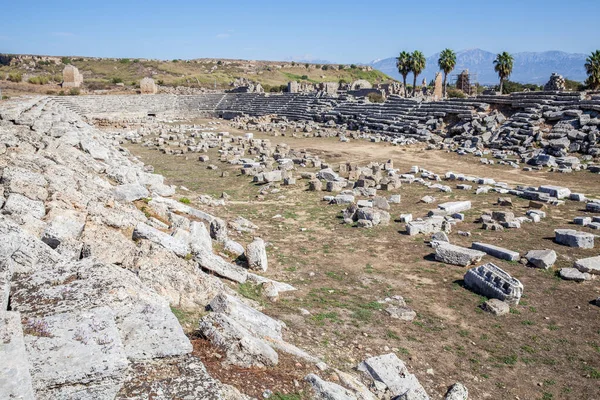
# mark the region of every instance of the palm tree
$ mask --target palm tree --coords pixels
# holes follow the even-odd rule
[[[446,48],[441,52],[438,60],[438,64],[440,68],[444,73],[443,86],[443,96],[446,97],[447,87],[447,75],[455,68],[456,64],[456,55],[454,51],[450,49]]]
[[[506,52],[502,52],[496,56],[496,58],[493,63],[494,63],[494,70],[497,72],[500,79],[500,93],[502,94],[504,80],[508,78],[512,74],[513,64],[514,60],[512,55]]]
[[[407,97],[407,91],[406,80],[407,76],[411,71],[411,56],[407,51],[402,51],[399,55],[396,60],[397,60],[396,64],[399,72],[401,76],[402,74],[405,93],[405,97]]]
[[[597,50],[590,55],[590,56],[586,58],[585,68],[588,76],[586,83],[590,89],[595,90],[600,88],[600,50]]]
[[[421,51],[415,50],[411,55],[411,70],[414,76],[413,93],[414,98],[416,91],[416,84],[418,75],[424,71],[426,65],[426,61],[425,57]]]

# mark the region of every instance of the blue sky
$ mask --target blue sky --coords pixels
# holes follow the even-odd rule
[[[175,0],[119,1],[109,0],[90,2],[86,0],[66,1],[16,0],[1,5],[3,15],[0,32],[0,53],[175,59],[185,59],[209,57],[272,60],[307,59],[323,59],[341,63],[364,62],[396,55],[399,51],[419,49],[428,56],[446,47],[457,50],[476,48],[497,52],[506,50],[511,52],[555,50],[582,53],[588,53],[600,47],[600,0],[510,0],[492,1],[486,0],[404,1],[306,0],[302,1],[238,0],[188,1]]]

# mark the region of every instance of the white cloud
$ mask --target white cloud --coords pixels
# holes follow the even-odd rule
[[[219,39],[225,39],[231,37],[231,34],[227,33],[220,33],[216,35],[216,38]]]

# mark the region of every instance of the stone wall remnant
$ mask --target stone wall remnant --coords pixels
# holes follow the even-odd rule
[[[152,78],[146,77],[141,80],[140,85],[141,94],[155,94],[159,91],[158,90],[157,86]]]
[[[79,88],[83,82],[83,76],[75,66],[68,64],[63,70],[63,79],[62,88]]]

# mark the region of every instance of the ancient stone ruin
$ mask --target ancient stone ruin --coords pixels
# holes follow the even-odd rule
[[[549,80],[544,86],[544,90],[547,91],[564,91],[566,88],[565,84],[565,80],[561,75],[554,73],[552,73]]]
[[[155,94],[158,92],[158,88],[153,79],[148,77],[144,77],[140,82],[140,88],[141,94]]]
[[[469,70],[465,70],[458,74],[456,82],[456,88],[460,90],[466,94],[469,95],[471,94],[471,82],[470,77]]]
[[[435,100],[439,100],[443,98],[443,84],[442,73],[437,71],[434,82],[434,87],[433,96]]]
[[[68,64],[63,70],[63,77],[62,88],[79,88],[83,82],[83,76],[75,66]]]

